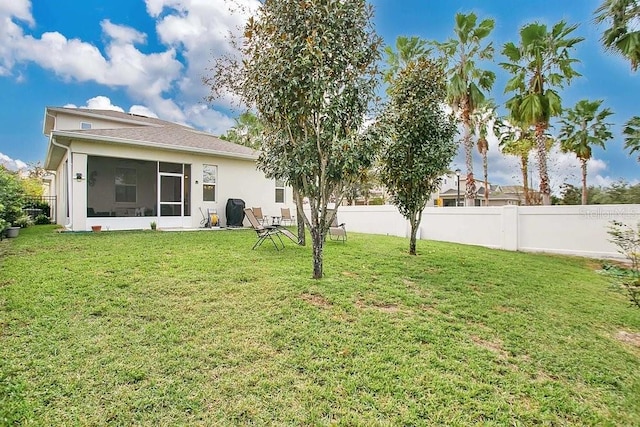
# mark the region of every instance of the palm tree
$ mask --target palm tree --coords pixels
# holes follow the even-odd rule
[[[637,30],[637,20],[640,19],[640,2],[637,0],[604,0],[602,4],[594,11],[596,23],[606,22],[611,25],[602,34],[601,40],[605,48],[619,53],[631,62],[632,71],[636,71],[640,62],[640,31]],[[635,31],[629,31],[632,27]]]
[[[603,100],[590,101],[586,100],[580,100],[574,108],[566,110],[565,115],[561,122],[562,126],[559,137],[561,141],[561,150],[566,153],[570,152],[574,153],[581,163],[582,173],[582,204],[587,205],[587,164],[592,155],[592,146],[598,146],[605,149],[605,141],[613,138],[610,128],[611,124],[604,121],[614,113],[608,108],[599,110]]]
[[[535,125],[536,147],[540,180],[540,191],[544,205],[549,205],[551,195],[547,165],[547,154],[545,133],[549,126],[550,119],[561,114],[561,99],[556,89],[570,82],[572,78],[581,75],[571,67],[577,60],[570,57],[570,51],[584,38],[568,36],[577,28],[577,25],[568,26],[563,20],[548,30],[546,25],[537,23],[528,24],[520,30],[520,42],[518,46],[511,42],[505,44],[502,53],[512,62],[499,64],[511,73],[512,77],[506,85],[505,92],[515,92],[514,96],[506,102],[512,118],[526,127]]]
[[[634,116],[626,123],[623,129],[623,133],[625,136],[625,148],[628,149],[630,154],[632,154],[635,152],[640,152],[640,116]],[[640,156],[639,154],[638,160],[640,163]]]
[[[501,119],[495,121],[494,131],[499,141],[499,147],[502,153],[515,156],[519,158],[523,184],[524,200],[525,205],[532,205],[533,199],[529,186],[529,155],[535,146],[535,131],[531,128],[524,128],[511,124],[507,119]]]
[[[478,136],[477,145],[478,150],[482,157],[483,162],[484,182],[484,196],[485,206],[488,206],[489,200],[488,165],[488,152],[489,146],[487,138],[488,132],[488,127],[490,122],[495,120],[495,114],[496,106],[493,100],[486,100],[474,113],[472,116],[472,121],[476,135]]]
[[[495,80],[495,72],[480,69],[476,65],[477,60],[489,60],[493,58],[494,49],[492,43],[482,44],[483,39],[489,36],[494,27],[495,23],[493,19],[484,19],[477,25],[477,16],[473,13],[466,14],[456,13],[454,28],[455,37],[441,43],[435,42],[435,44],[442,53],[449,63],[448,73],[448,101],[454,111],[458,116],[463,126],[463,137],[461,142],[465,150],[465,160],[467,172],[466,180],[465,201],[466,206],[473,206],[475,200],[476,188],[473,173],[473,143],[471,135],[471,116],[476,109],[485,99],[484,91],[490,91]]]
[[[386,60],[388,67],[384,74],[384,82],[391,83],[398,73],[405,68],[409,63],[430,55],[431,49],[427,47],[427,41],[415,36],[410,37],[402,36],[398,36],[396,40],[396,49],[389,45],[385,46],[384,51],[386,55]]]

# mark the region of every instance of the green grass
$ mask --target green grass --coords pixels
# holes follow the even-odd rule
[[[166,233],[149,231],[60,234],[47,225],[22,230],[19,238],[0,242],[0,425],[364,425],[640,425],[640,348],[615,338],[619,332],[640,333],[640,311],[630,306],[624,295],[611,289],[606,278],[594,272],[595,262],[574,258],[508,252],[419,240],[417,257],[407,256],[408,240],[351,233],[346,244],[326,242],[324,280],[311,280],[311,251],[288,242],[283,252],[266,245],[252,252],[255,233],[248,231]]]

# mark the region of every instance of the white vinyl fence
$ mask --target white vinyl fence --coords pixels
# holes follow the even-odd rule
[[[640,205],[590,205],[586,206],[513,206],[491,207],[429,207],[424,210],[417,238],[484,246],[516,251],[543,252],[603,258],[622,258],[615,245],[609,242],[608,228],[613,219],[635,227],[640,222]],[[406,237],[410,235],[410,225],[399,213],[395,206],[385,205],[381,206],[341,206],[338,211],[339,222],[345,222],[348,231]]]

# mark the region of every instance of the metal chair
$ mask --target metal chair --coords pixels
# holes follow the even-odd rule
[[[340,241],[344,243],[347,239],[347,234],[346,230],[345,223],[338,223],[337,216],[337,211],[333,210],[328,211],[328,215],[334,215],[330,226],[328,230],[328,235],[330,240]]]
[[[294,225],[296,220],[295,216],[292,216],[291,213],[290,208],[281,208],[281,216],[280,220],[282,225],[287,225],[286,223],[288,222],[288,225]]]

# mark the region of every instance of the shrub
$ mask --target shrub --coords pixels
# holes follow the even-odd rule
[[[0,205],[4,205],[4,208],[0,213],[2,219],[10,225],[15,223],[15,221],[23,215],[22,208],[24,197],[24,189],[17,174],[8,170],[3,166],[0,165],[0,190]]]
[[[51,222],[50,218],[45,214],[44,213],[40,213],[42,214],[37,215],[34,221],[36,225],[43,225],[50,224]]]
[[[605,272],[615,279],[616,283],[625,290],[630,299],[633,304],[640,308],[640,224],[635,228],[629,226],[618,221],[611,221],[608,234],[613,237],[609,240],[618,247],[618,252],[622,254],[632,263],[629,269],[607,266],[604,267]]]
[[[34,223],[32,219],[26,214],[23,214],[17,218],[13,221],[13,225],[18,227],[25,228],[31,225]]]

